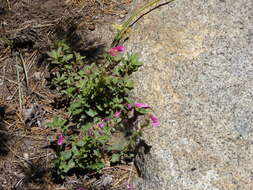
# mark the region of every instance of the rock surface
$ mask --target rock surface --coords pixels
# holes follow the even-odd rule
[[[135,94],[145,102],[151,104],[156,114],[160,118],[161,124],[160,128],[149,130],[144,137],[145,141],[152,146],[149,154],[140,153],[136,159],[136,163],[143,177],[135,180],[135,187],[139,190],[253,190],[253,184],[253,8],[252,0],[177,0],[172,3],[160,7],[140,19],[133,27],[134,31],[127,43],[128,50],[139,53],[141,59],[145,64],[141,71],[135,74],[137,86]],[[133,6],[137,7],[147,1],[137,0]]]

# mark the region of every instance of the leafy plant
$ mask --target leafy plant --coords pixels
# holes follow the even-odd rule
[[[63,177],[72,169],[82,169],[85,171],[95,171],[99,172],[107,163],[114,163],[121,162],[125,159],[129,159],[133,158],[136,145],[144,127],[148,126],[150,122],[149,108],[146,104],[133,102],[135,101],[129,97],[129,94],[134,87],[134,82],[130,79],[130,75],[143,65],[134,54],[123,57],[115,54],[124,49],[118,48],[113,49],[114,56],[107,55],[103,64],[95,63],[88,64],[84,57],[74,51],[63,41],[59,41],[55,45],[54,49],[48,53],[50,63],[54,66],[52,85],[55,85],[62,97],[67,100],[66,108],[67,118],[55,117],[49,127],[57,131],[58,135],[56,158],[54,161],[55,167],[59,176]],[[139,116],[143,116],[143,122],[136,125]]]

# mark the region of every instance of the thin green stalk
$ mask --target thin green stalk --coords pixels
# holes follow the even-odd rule
[[[133,20],[146,9],[161,1],[162,0],[155,0],[146,4],[142,7],[133,13],[129,18],[123,25],[123,29],[122,30],[118,32],[113,41],[112,46],[112,47],[119,43],[119,42],[123,35],[128,29]],[[172,2],[173,1],[175,0],[169,0],[168,3]]]

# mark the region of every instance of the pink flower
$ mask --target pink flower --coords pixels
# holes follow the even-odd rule
[[[98,123],[98,127],[103,128],[105,125],[105,123],[101,122],[103,123]]]
[[[144,103],[141,103],[138,102],[134,103],[135,107],[138,108],[150,108],[150,106]]]
[[[102,119],[103,123],[105,120],[105,122],[111,120],[110,118],[106,118]]]
[[[119,116],[120,118],[121,112],[122,111],[117,111],[114,113],[114,117],[118,118]]]
[[[132,109],[132,105],[130,104],[125,104],[126,108],[127,106],[127,109],[131,110],[129,109]]]
[[[112,56],[116,56],[118,52],[120,52],[125,51],[125,47],[123,46],[119,46],[121,45],[117,46],[116,46],[112,48],[109,50],[109,54]]]
[[[57,143],[58,145],[62,145],[64,138],[65,137],[61,134],[59,134],[58,137]]]
[[[98,127],[102,128],[105,127],[106,123],[106,122],[112,120],[109,118],[105,118],[101,119],[101,121],[102,122],[98,123]]]
[[[127,190],[134,190],[133,185],[132,184],[128,184],[127,186]]]
[[[160,126],[160,123],[157,117],[151,114],[149,117],[151,121],[151,123],[153,127],[157,127]]]
[[[125,183],[127,190],[134,190],[133,185],[128,182],[125,182]]]
[[[121,45],[111,48],[119,52],[125,51],[126,48],[123,46],[119,46]]]

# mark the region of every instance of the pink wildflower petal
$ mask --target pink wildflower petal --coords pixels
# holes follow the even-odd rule
[[[58,137],[57,143],[58,145],[62,145],[63,141],[64,138],[62,134],[59,134]]]
[[[133,185],[132,184],[128,184],[127,186],[127,190],[134,190]]]
[[[112,119],[108,118],[106,118],[102,119],[103,122],[110,121]]]
[[[138,102],[134,103],[135,107],[140,108],[150,108],[150,106],[144,103],[141,103]]]
[[[160,123],[157,117],[153,115],[150,115],[150,117],[151,123],[153,127],[157,127],[160,126]]]
[[[102,128],[105,127],[105,123],[98,123],[98,127]]]
[[[117,111],[114,113],[114,117],[118,118],[119,116],[120,118],[121,112],[122,111]]]
[[[130,104],[128,104],[124,105],[128,108],[126,109],[130,109],[128,110],[132,109],[132,105]]]
[[[116,56],[118,52],[126,51],[124,50],[127,49],[123,46],[117,46],[115,47],[114,47],[109,50],[109,54],[112,56]]]
[[[110,48],[119,52],[125,51],[126,48],[123,46],[120,45],[112,48]]]
[[[134,190],[133,185],[134,184],[130,184],[130,183],[126,181],[124,184],[126,185],[127,190]]]

